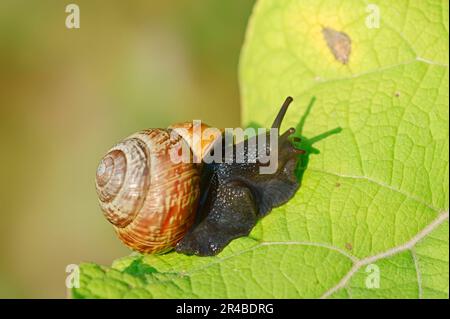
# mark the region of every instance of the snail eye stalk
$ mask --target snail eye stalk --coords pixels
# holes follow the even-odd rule
[[[279,129],[289,106],[293,100],[293,98],[289,96],[288,96],[284,102],[271,127],[271,128],[275,128]]]

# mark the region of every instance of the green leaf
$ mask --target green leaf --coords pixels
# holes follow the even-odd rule
[[[289,95],[295,97],[283,127],[295,126],[303,140],[301,146],[309,151],[298,168],[302,187],[293,199],[261,220],[249,236],[234,241],[216,257],[190,257],[173,253],[162,255],[133,255],[117,260],[110,268],[87,263],[81,265],[80,287],[71,294],[78,298],[318,298],[448,298],[449,242],[448,217],[449,132],[448,119],[448,1],[370,1],[378,6],[381,16],[379,28],[367,28],[368,3],[363,1],[319,1],[259,0],[256,5],[249,25],[240,63],[240,80],[243,105],[242,116],[244,126],[270,125],[282,101]],[[324,37],[323,28],[334,30],[326,33],[343,32],[351,40],[351,51],[336,46],[333,53]]]

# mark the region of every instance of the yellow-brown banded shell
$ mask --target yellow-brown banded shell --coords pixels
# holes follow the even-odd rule
[[[170,151],[180,143],[186,143],[181,136],[170,136],[170,130],[158,129],[150,129],[134,134],[112,148],[101,161],[96,173],[96,187],[101,207],[105,216],[113,225],[120,239],[129,247],[140,252],[149,253],[159,253],[171,250],[193,224],[200,194],[199,179],[199,166],[192,163],[175,163],[171,160]]]

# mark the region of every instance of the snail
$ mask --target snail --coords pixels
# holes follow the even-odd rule
[[[110,149],[100,162],[96,174],[96,188],[101,208],[108,221],[113,224],[119,238],[131,249],[144,253],[164,253],[171,250],[188,255],[211,256],[217,254],[234,239],[248,235],[259,219],[266,215],[275,207],[282,205],[292,197],[300,186],[295,174],[295,168],[303,151],[294,147],[293,141],[298,142],[299,138],[289,138],[296,130],[291,128],[279,136],[278,131],[288,107],[293,99],[289,96],[283,104],[271,128],[277,131],[276,138],[263,146],[259,145],[261,134],[269,136],[269,132],[262,133],[227,146],[223,132],[211,135],[207,138],[194,139],[192,122],[173,125],[166,129],[150,129],[135,133]],[[268,165],[255,157],[255,149],[265,152],[277,151],[277,166],[274,172],[261,175],[260,170]],[[180,146],[189,148],[191,159],[196,156],[201,161],[174,161],[170,154],[180,152]],[[224,160],[208,162],[204,159],[215,154]],[[232,158],[224,158],[228,147],[234,152]],[[206,130],[209,126],[202,124],[201,129]],[[240,156],[245,161],[237,161]]]

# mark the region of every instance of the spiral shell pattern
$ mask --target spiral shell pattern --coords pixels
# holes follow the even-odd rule
[[[135,250],[147,253],[159,253],[171,250],[193,224],[200,194],[199,185],[199,167],[191,163],[174,163],[170,157],[170,151],[180,143],[184,143],[182,136],[171,137],[168,130],[160,129],[150,129],[132,135],[112,148],[101,161],[98,167],[96,177],[96,187],[101,208],[105,216],[114,226],[119,237],[126,245]]]
[[[107,219],[114,225],[118,227],[124,227],[132,221],[141,207],[147,191],[149,182],[148,174],[149,170],[148,163],[148,155],[146,151],[145,144],[140,140],[136,138],[130,138],[115,146],[102,160],[97,169],[96,185],[101,207]]]

